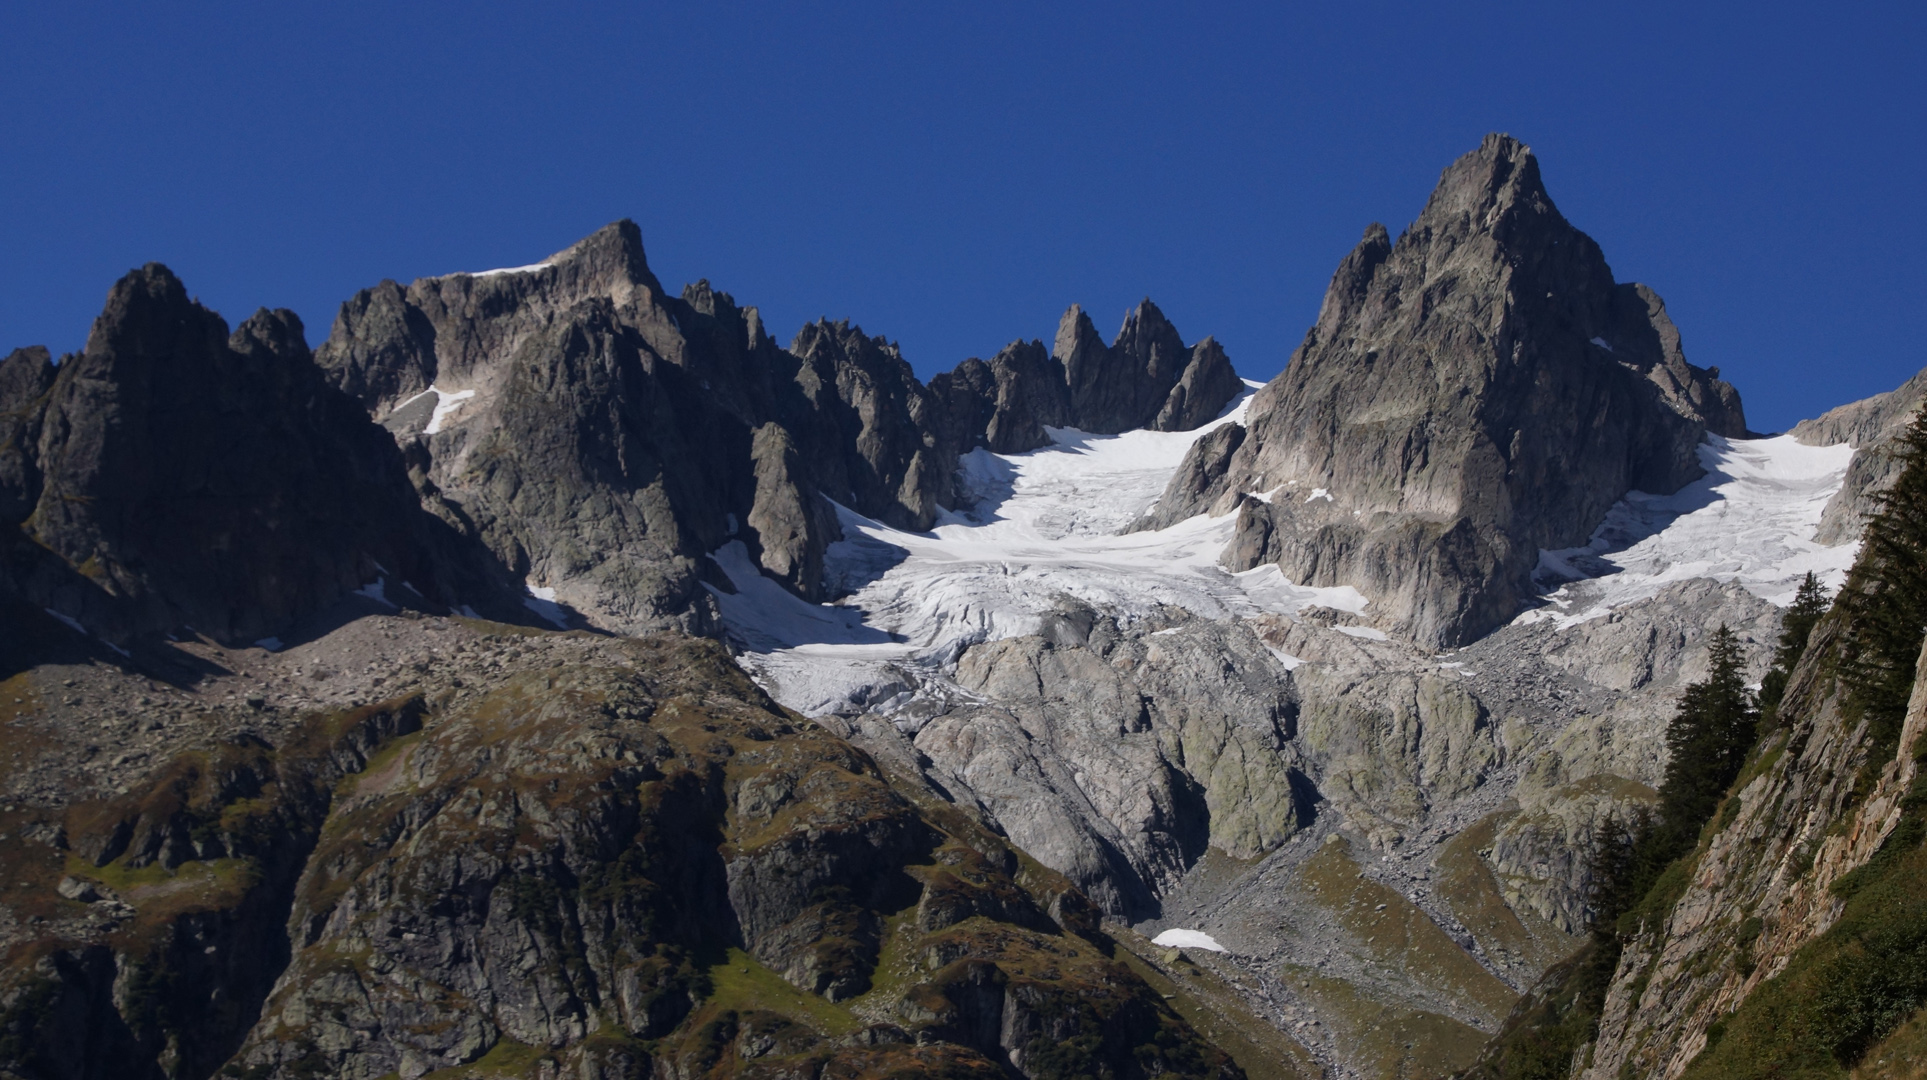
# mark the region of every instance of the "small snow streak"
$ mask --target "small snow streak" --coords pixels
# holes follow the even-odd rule
[[[479,272],[466,273],[466,276],[481,278],[504,275],[530,273],[548,268],[553,265],[550,261],[522,266],[492,269]],[[462,276],[462,272],[458,274],[448,276]]]
[[[424,430],[424,434],[431,435],[439,433],[448,417],[461,407],[462,403],[475,396],[476,391],[472,389],[455,392],[442,391],[435,387],[430,387],[431,391],[437,394],[438,401],[430,420]]]

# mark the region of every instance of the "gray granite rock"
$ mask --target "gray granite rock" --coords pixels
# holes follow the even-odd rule
[[[1668,493],[1700,474],[1694,449],[1703,433],[1745,434],[1737,394],[1714,373],[1685,364],[1675,329],[1655,294],[1642,286],[1617,284],[1596,243],[1563,219],[1546,194],[1530,150],[1497,134],[1446,170],[1422,214],[1395,242],[1375,224],[1336,271],[1316,323],[1281,375],[1261,391],[1249,410],[1250,434],[1218,481],[1200,489],[1198,468],[1187,466],[1157,507],[1162,523],[1213,508],[1240,492],[1280,492],[1269,504],[1248,504],[1242,511],[1236,570],[1275,561],[1292,580],[1315,585],[1351,584],[1365,593],[1383,622],[1433,645],[1466,642],[1510,619],[1529,594],[1538,550],[1581,544],[1615,501],[1631,488]]]
[[[1877,507],[1877,495],[1892,486],[1902,468],[1895,452],[1897,438],[1927,400],[1927,370],[1923,370],[1894,390],[1834,408],[1821,416],[1798,423],[1789,433],[1805,445],[1824,446],[1846,443],[1856,449],[1842,488],[1825,507],[1816,540],[1833,545],[1857,539],[1865,520]]]

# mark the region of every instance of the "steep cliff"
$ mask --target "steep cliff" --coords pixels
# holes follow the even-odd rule
[[[123,645],[135,635],[198,632],[235,644],[275,635],[344,594],[383,579],[415,590],[430,602],[489,605],[500,584],[499,572],[420,506],[402,453],[351,399],[328,386],[307,350],[299,320],[289,311],[259,311],[231,334],[221,317],[190,300],[181,282],[162,266],[151,264],[116,283],[83,351],[53,366],[45,350],[20,350],[0,365],[0,508],[34,548],[10,559],[12,585],[28,599]]]
[[[1818,446],[1848,444],[1857,450],[1842,490],[1827,505],[1819,538],[1828,543],[1844,543],[1856,537],[1864,520],[1877,509],[1879,493],[1890,488],[1901,470],[1896,446],[1901,432],[1927,398],[1927,371],[1920,372],[1893,390],[1841,406],[1796,425],[1789,433],[1805,444]]]
[[[1317,320],[1281,375],[1260,392],[1239,445],[1199,445],[1200,458],[1166,493],[1149,524],[1160,528],[1202,511],[1240,513],[1232,569],[1275,563],[1295,582],[1314,585],[1351,584],[1371,599],[1387,624],[1432,644],[1464,644],[1510,619],[1529,595],[1539,551],[1582,544],[1616,500],[1630,490],[1669,493],[1700,474],[1694,450],[1704,433],[1741,437],[1746,427],[1737,393],[1712,372],[1686,364],[1676,331],[1657,295],[1642,285],[1616,284],[1597,244],[1562,218],[1544,189],[1535,157],[1518,141],[1495,134],[1446,170],[1424,211],[1395,241],[1376,224],[1336,271]],[[1266,501],[1240,498],[1246,494],[1277,493]]]

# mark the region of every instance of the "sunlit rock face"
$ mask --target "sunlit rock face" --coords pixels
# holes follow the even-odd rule
[[[1661,300],[1642,285],[1616,284],[1597,243],[1568,223],[1551,203],[1529,148],[1497,134],[1448,168],[1420,216],[1395,240],[1375,224],[1335,273],[1317,321],[1284,370],[1252,403],[1248,436],[1221,466],[1189,470],[1158,507],[1163,522],[1207,508],[1232,509],[1239,495],[1285,489],[1295,497],[1243,504],[1234,569],[1276,562],[1294,582],[1354,585],[1417,640],[1445,646],[1467,642],[1510,618],[1529,594],[1538,550],[1581,544],[1626,491],[1671,492],[1700,473],[1694,450],[1703,433],[1745,435],[1739,396],[1715,372],[1688,366]]]

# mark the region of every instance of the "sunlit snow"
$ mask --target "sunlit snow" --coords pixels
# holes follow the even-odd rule
[[[1249,392],[1216,422],[1192,432],[1136,431],[1110,437],[1050,428],[1051,446],[1020,455],[995,455],[979,448],[961,459],[959,482],[966,510],[944,513],[927,533],[904,532],[838,506],[844,538],[826,553],[825,577],[845,597],[833,606],[804,602],[760,572],[742,541],[732,541],[710,555],[735,590],[710,589],[734,638],[747,648],[743,660],[778,700],[806,714],[893,707],[928,688],[930,678],[972,644],[1041,632],[1067,601],[1079,601],[1123,621],[1165,618],[1175,608],[1212,620],[1325,607],[1362,615],[1366,598],[1352,587],[1306,588],[1287,580],[1275,564],[1230,574],[1217,561],[1235,531],[1235,515],[1197,516],[1161,531],[1125,533],[1158,499],[1192,442],[1221,424],[1243,419]],[[1825,547],[1812,540],[1825,504],[1839,489],[1853,452],[1847,447],[1808,448],[1787,437],[1738,441],[1711,437],[1698,450],[1708,475],[1668,497],[1634,492],[1613,508],[1587,547],[1542,553],[1537,575],[1547,602],[1519,619],[1570,625],[1653,595],[1674,582],[1695,578],[1737,581],[1763,599],[1785,605],[1809,569],[1836,588],[1854,557],[1855,546]],[[1386,640],[1374,627],[1340,626],[1339,631],[1361,639]],[[1295,669],[1300,658],[1273,650],[1281,665]]]
[[[466,275],[477,278],[513,274],[529,273],[547,268],[554,264],[547,262],[514,267],[500,268],[470,273]]]
[[[845,540],[830,546],[825,574],[850,594],[834,606],[802,602],[758,571],[741,542],[730,542],[711,556],[737,589],[734,594],[711,590],[732,632],[751,652],[744,658],[783,703],[809,714],[837,708],[854,689],[889,681],[882,668],[907,662],[942,663],[972,644],[1038,632],[1067,597],[1128,621],[1176,608],[1209,618],[1295,612],[1314,605],[1362,613],[1366,599],[1353,588],[1303,588],[1286,580],[1275,565],[1233,575],[1217,562],[1235,527],[1235,515],[1199,516],[1157,532],[1121,533],[1156,501],[1193,441],[1219,425],[1241,419],[1251,397],[1248,392],[1220,420],[1190,432],[1135,431],[1106,437],[1069,429],[1047,429],[1054,444],[1022,455],[994,455],[980,448],[961,459],[961,481],[971,509],[947,513],[925,534],[900,531],[839,506]]]
[[[1857,543],[1829,547],[1813,541],[1825,505],[1840,488],[1854,451],[1848,446],[1809,447],[1788,436],[1741,441],[1709,436],[1698,449],[1705,476],[1669,496],[1633,492],[1613,508],[1585,547],[1542,552],[1536,577],[1548,591],[1549,606],[1526,612],[1520,622],[1556,620],[1562,627],[1603,615],[1611,609],[1654,596],[1668,585],[1697,577],[1738,583],[1760,598],[1781,606],[1790,602],[1806,572],[1812,572],[1831,589],[1838,589],[1857,551]]]
[[[1152,940],[1152,944],[1165,947],[1180,948],[1194,948],[1223,953],[1229,952],[1211,936],[1200,931],[1173,928],[1163,931]]]
[[[431,416],[422,433],[428,435],[438,434],[442,429],[445,421],[467,401],[475,396],[476,391],[472,389],[451,392],[442,390],[437,386],[432,386],[396,405],[390,414],[397,413],[429,395],[435,395],[436,403]]]

